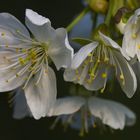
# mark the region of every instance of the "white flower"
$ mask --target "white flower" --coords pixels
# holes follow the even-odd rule
[[[101,33],[98,34],[100,34],[101,42],[97,42],[93,41],[93,42],[81,48],[75,55],[72,62],[71,68],[66,70],[64,74],[64,79],[67,81],[71,81],[75,83],[78,83],[82,85],[89,90],[97,90],[101,89],[101,92],[103,92],[106,86],[106,84],[107,80],[111,77],[112,73],[115,73],[116,77],[118,80],[122,89],[130,99],[134,94],[136,90],[137,86],[137,82],[136,77],[132,69],[128,63],[125,58],[129,59],[129,57],[124,53],[119,45],[110,38]]]
[[[62,28],[55,29],[51,27],[51,23],[50,20],[44,17],[29,9],[26,9],[26,24],[28,28],[32,34],[31,37],[25,26],[18,21],[15,17],[7,13],[0,13],[0,47],[2,47],[2,51],[0,51],[0,92],[9,91],[17,88],[21,86],[23,87],[28,105],[31,111],[31,112],[35,119],[46,116],[49,109],[54,103],[56,99],[56,92],[57,94],[56,85],[56,80],[55,73],[49,65],[53,61],[58,71],[62,67],[66,67],[70,65],[73,54],[73,50],[70,46],[68,42],[66,30]]]
[[[134,12],[136,13],[130,17],[125,27],[124,32],[123,43],[122,47],[123,49],[129,56],[133,58],[136,55],[139,61],[140,61],[140,31],[139,33],[140,27],[140,9],[138,9]]]
[[[129,109],[125,106],[120,103],[117,102],[104,99],[102,99],[95,97],[91,97],[87,98],[75,96],[76,97],[67,97],[60,99],[58,99],[54,105],[50,110],[49,114],[47,115],[54,116],[58,116],[58,119],[62,119],[63,123],[67,123],[72,127],[83,130],[83,128],[85,132],[88,132],[88,128],[93,126],[98,125],[98,121],[100,120],[104,124],[109,126],[114,129],[124,129],[125,125],[128,126],[130,126],[134,124],[136,119],[136,117],[134,113]]]

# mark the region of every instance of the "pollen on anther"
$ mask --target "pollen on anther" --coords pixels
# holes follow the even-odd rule
[[[104,78],[108,77],[107,76],[107,74],[106,73],[102,73],[101,77]]]
[[[19,77],[19,74],[17,72],[16,77]]]
[[[2,31],[1,36],[5,36],[5,33],[3,32]]]
[[[124,75],[122,74],[120,74],[120,79],[123,80],[124,80]]]
[[[76,75],[80,74],[79,73],[79,71],[77,70],[75,70]]]
[[[137,38],[137,34],[133,33],[135,34],[132,34],[132,38],[135,39]]]
[[[140,44],[139,45],[138,43],[137,48],[140,49]]]
[[[24,65],[25,64],[25,60],[23,58],[19,58],[19,61],[21,65]]]
[[[93,124],[93,128],[96,128],[97,127],[95,123]]]
[[[17,29],[16,32],[19,33],[20,33],[20,30]]]

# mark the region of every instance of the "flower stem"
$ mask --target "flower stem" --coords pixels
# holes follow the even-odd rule
[[[111,18],[113,17],[111,16],[114,16],[118,10],[119,9],[123,7],[124,5],[124,0],[109,0],[109,11],[108,9],[107,15],[105,19],[105,24],[109,26]]]
[[[112,9],[113,4],[115,3],[110,0],[109,3],[109,9],[106,16],[105,20],[105,24],[108,25],[110,24],[110,22],[112,14],[113,7]]]
[[[73,21],[66,27],[68,28],[66,28],[68,32],[71,31],[74,26],[89,12],[89,7],[86,7]]]

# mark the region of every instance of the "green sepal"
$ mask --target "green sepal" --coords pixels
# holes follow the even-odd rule
[[[71,40],[76,43],[80,44],[81,45],[86,45],[94,41],[91,40],[86,38],[72,38]]]

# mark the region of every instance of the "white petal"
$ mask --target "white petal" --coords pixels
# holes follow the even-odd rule
[[[33,11],[29,9],[27,9],[26,12],[25,22],[27,26],[32,33],[38,41],[43,42],[47,42],[52,39],[55,35],[55,31],[51,26],[50,20],[44,17]]]
[[[6,13],[0,13],[0,27],[2,28],[3,27],[9,30],[10,31],[15,32],[13,33],[17,33],[17,31],[20,31],[23,35],[28,36],[29,36],[29,32],[28,31],[22,23],[15,17],[10,14]]]
[[[26,16],[32,23],[40,26],[46,23],[50,22],[49,19],[46,18],[42,16],[30,9],[26,9]]]
[[[10,65],[10,61],[9,63],[5,58],[5,57],[14,55],[14,53],[10,51],[0,51],[0,68],[2,68],[6,66]]]
[[[13,117],[16,119],[21,119],[27,116],[32,116],[28,106],[27,103],[23,90],[19,88],[16,92],[16,95],[14,95],[13,100],[14,108],[13,113]]]
[[[72,82],[73,81],[75,83],[79,83],[80,85],[84,84],[84,82],[86,78],[88,73],[89,65],[84,66],[83,68],[82,64],[77,70],[71,69],[66,69],[64,73],[64,77],[65,81],[71,81]],[[78,74],[76,74],[76,71],[78,71]]]
[[[35,119],[40,119],[38,118],[44,117],[46,116],[50,108],[52,107],[56,100],[56,92],[57,94],[56,85],[56,79],[54,71],[49,67],[48,66],[48,71],[46,74],[45,69],[46,71],[45,67],[42,68],[43,72],[41,76],[41,78],[38,84],[36,85],[35,86],[36,81],[37,83],[38,75],[35,75],[35,77],[31,79],[26,88],[25,89],[25,94],[27,102],[28,105],[31,111],[31,112]]]
[[[50,116],[65,115],[74,113],[80,109],[85,103],[85,99],[81,97],[78,97],[74,96],[76,97],[66,97],[61,99],[57,99],[55,104],[54,105],[49,111],[48,115]]]
[[[108,77],[108,73],[107,66],[103,64],[100,64],[96,73],[95,76],[94,80],[91,81],[93,82],[87,82],[86,80],[84,84],[83,84],[85,88],[92,91],[93,90],[98,90],[106,86],[107,79]],[[106,74],[106,77],[104,78],[101,76],[104,74]],[[87,78],[86,76],[87,80],[91,77],[87,76]]]
[[[20,43],[20,42],[13,33],[9,30],[5,28],[0,26],[0,46],[4,48],[5,47],[10,47],[12,45],[16,45]]]
[[[82,47],[75,55],[72,61],[72,65],[71,68],[74,69],[78,68],[87,57],[98,45],[98,42],[94,42],[92,43],[91,43],[87,45]]]
[[[135,12],[135,16],[139,16],[140,14],[140,8],[138,8]]]
[[[119,62],[117,63],[116,61],[116,67],[117,65],[116,70],[117,78],[120,84],[122,89],[125,93],[127,96],[127,97],[131,98],[134,94],[137,88],[137,80],[135,74],[133,70],[126,60],[124,58],[119,52],[114,52],[114,54],[116,57],[117,59],[115,60]],[[121,80],[120,76],[121,74],[121,70],[124,78],[124,82],[123,84],[123,80]]]
[[[50,43],[49,49],[48,51],[49,55],[55,64],[58,70],[62,67],[66,68],[67,67],[71,65],[71,63],[73,56],[73,49],[70,45],[68,41],[67,33],[65,29],[64,28],[60,28],[55,31],[56,33],[56,34],[55,38],[52,39]]]
[[[100,32],[99,31],[100,36],[102,39],[106,44],[106,45],[114,47],[115,49],[119,49],[120,47],[117,43],[107,36]]]
[[[9,71],[5,71],[7,72],[1,72],[0,75],[0,79],[3,81],[0,81],[0,92],[4,92],[9,91],[15,89],[24,84],[25,80],[23,79],[27,77],[26,76],[18,78],[16,78],[15,74],[17,73],[11,73],[10,71],[10,74],[7,75],[7,73],[9,73]],[[9,82],[6,82],[7,79],[13,77],[11,76],[15,76],[15,79]]]
[[[106,44],[107,45],[119,50],[122,54],[127,60],[130,60],[129,56],[128,56],[124,50],[114,41],[110,38],[100,32],[99,31],[100,36],[102,39]]]
[[[64,80],[67,81],[71,81],[69,82],[76,81],[77,80],[76,75],[76,74],[75,70],[71,69],[65,69],[63,76],[64,76]]]
[[[126,30],[123,38],[122,48],[129,56],[133,58],[135,56],[136,52],[136,40],[134,39],[132,39],[132,32],[134,32],[130,29],[132,28],[131,26],[128,30],[126,27],[127,31]]]
[[[16,77],[17,73],[21,70],[19,69],[15,70],[8,70],[0,71],[0,80],[1,78],[0,83],[0,92],[10,91],[11,90],[15,89],[24,84],[25,80],[25,78],[27,78],[28,73],[26,73],[21,76],[17,76]]]
[[[126,22],[125,24],[122,20],[117,24],[116,25],[119,30],[121,34],[124,34],[124,30],[126,25]]]
[[[121,104],[116,102],[103,99],[98,99],[100,98],[92,97],[94,98],[89,98],[88,104],[89,106],[90,112],[91,110],[92,115],[101,119],[103,123],[115,129],[120,129],[122,130],[126,124],[129,124],[129,119],[132,123],[132,119],[134,123],[135,119],[135,114],[130,110],[128,108]]]
[[[12,69],[13,67],[18,65],[18,61],[16,62],[17,61],[13,62],[15,61],[12,62],[12,61],[6,58],[10,57],[9,58],[14,56],[15,54],[16,56],[15,52],[9,51],[0,51],[0,61],[1,59],[0,64],[0,92],[9,91],[15,89],[20,86],[25,82],[25,78],[27,78],[28,72],[26,72],[21,75],[17,76],[20,70],[21,72],[21,70],[25,68],[22,66],[16,69]]]
[[[140,45],[138,44],[139,42],[139,38],[140,36],[139,31],[140,27],[139,26],[140,22],[140,18],[139,17],[140,13],[139,11],[140,9],[136,10],[134,15],[130,17],[127,23],[125,28],[125,32],[123,40],[123,44],[122,47],[124,51],[125,49],[125,51],[130,57],[135,58],[133,57],[137,54],[139,58],[139,55],[137,53],[137,45]]]

